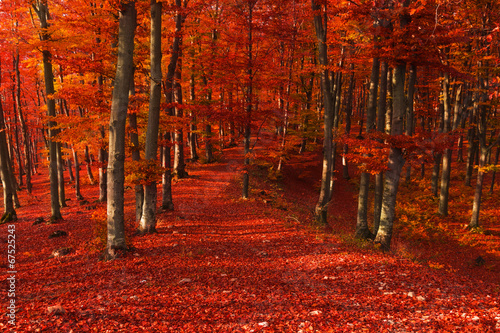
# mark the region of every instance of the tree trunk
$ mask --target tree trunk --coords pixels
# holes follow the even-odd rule
[[[486,147],[482,146],[480,150],[480,154],[479,167],[478,171],[473,203],[471,219],[467,229],[474,229],[479,227],[479,220],[480,210],[482,195],[482,191],[484,180],[484,172],[482,169],[486,164],[486,157],[488,153],[488,149]]]
[[[474,128],[470,128],[468,134],[468,148],[467,155],[466,170],[466,174],[464,182],[466,186],[471,186],[471,181],[473,172],[474,164],[474,157],[478,148],[478,143],[476,139],[476,135],[475,130]]]
[[[28,193],[32,193],[32,185],[31,178],[32,172],[31,153],[29,145],[30,143],[29,132],[24,118],[21,100],[21,82],[19,66],[19,52],[17,51],[15,56],[14,65],[16,80],[16,102],[21,132],[23,139],[23,143],[25,159],[24,163],[25,165],[26,182]]]
[[[171,186],[171,168],[170,145],[171,141],[169,132],[165,132],[163,136],[165,141],[162,147],[162,166],[165,170],[162,176],[162,203],[161,208],[164,210],[173,210],[174,208]]]
[[[166,75],[164,86],[164,92],[167,105],[171,105],[173,100],[173,86],[175,71],[180,53],[181,33],[183,24],[185,19],[180,10],[182,5],[182,0],[175,0],[175,4],[178,9],[178,11],[175,17],[175,37],[172,46],[171,56]],[[167,210],[173,210],[174,208],[172,199],[171,184],[172,175],[171,164],[171,157],[170,155],[172,138],[170,133],[164,133],[163,137],[165,140],[162,150],[162,165],[165,170],[162,176],[162,209]],[[173,110],[171,106],[167,106],[167,115],[172,116],[173,114]]]
[[[146,136],[145,158],[152,169],[156,164],[157,156],[160,113],[161,91],[162,74],[161,67],[161,60],[162,56],[161,47],[161,37],[162,3],[155,0],[151,0],[151,59],[150,82],[150,93],[148,121]],[[157,193],[157,187],[156,176],[152,175],[153,179],[148,180],[144,188],[144,202],[142,211],[142,215],[138,229],[139,233],[151,233],[156,232],[156,215]]]
[[[60,206],[63,207],[67,207],[66,202],[65,190],[64,169],[64,164],[62,156],[61,143],[57,142],[56,152],[57,156],[57,166],[58,186],[59,198]]]
[[[406,129],[405,133],[409,136],[412,136],[414,132],[414,108],[413,103],[415,91],[415,87],[417,79],[417,68],[414,64],[410,64],[410,68],[408,88],[408,101],[406,117]],[[406,176],[405,182],[409,183],[411,179],[411,165],[407,165]]]
[[[386,101],[387,95],[387,91],[388,65],[386,61],[381,62],[380,75],[379,94],[377,114],[377,132],[385,132],[385,120],[387,104]],[[375,187],[373,230],[373,234],[376,235],[378,231],[380,220],[382,202],[383,190],[383,171],[375,175]]]
[[[140,145],[139,140],[137,120],[137,116],[136,112],[130,112],[128,116],[129,120],[129,125],[131,129],[129,136],[130,137],[131,151],[131,156],[133,161],[139,164],[141,159],[140,152]],[[134,187],[135,199],[135,221],[139,224],[142,216],[142,212],[144,200],[144,188],[142,184],[136,183]],[[135,96],[136,90],[135,92],[134,74],[132,74],[132,78],[131,83],[129,90],[129,96]]]
[[[492,173],[490,191],[489,189],[490,194],[494,192],[494,188],[496,179],[496,174],[497,172],[495,168]],[[500,154],[500,147],[498,147],[496,151],[494,162],[493,164],[498,165]]]
[[[449,187],[451,171],[451,162],[452,152],[451,148],[446,148],[443,155],[442,164],[441,186],[440,189],[439,201],[438,214],[444,216],[448,216],[448,209]],[[451,129],[451,110],[449,94],[449,74],[445,73],[442,85],[443,104],[444,108],[443,113],[443,133],[448,133]]]
[[[75,178],[74,176],[75,183],[75,187],[76,199],[79,200],[84,200],[84,199],[80,191],[80,166],[79,162],[78,155],[74,148],[72,146],[72,153],[74,161],[75,171]]]
[[[358,198],[358,210],[355,237],[365,239],[373,238],[373,235],[369,229],[367,216],[369,191],[370,175],[368,172],[361,172]],[[379,58],[373,58],[371,75],[370,80],[369,92],[367,110],[366,114],[367,116],[366,131],[367,135],[376,130],[377,126],[376,119],[376,113],[378,89],[380,66]]]
[[[389,157],[389,169],[385,174],[385,182],[384,186],[380,221],[379,228],[374,241],[379,244],[383,250],[389,250],[390,246],[395,215],[396,197],[400,179],[401,171],[404,165],[405,161],[400,147],[391,147]],[[406,64],[402,63],[397,65],[393,74],[393,112],[391,126],[391,135],[395,136],[404,134],[404,116],[406,111],[405,90],[405,74]]]
[[[104,142],[102,142],[99,151],[99,157],[98,155],[99,163],[99,202],[105,202],[107,197],[107,175],[105,167],[106,163],[106,157],[108,153],[104,147]],[[101,140],[104,141],[105,139],[105,130],[104,126],[101,126],[100,131],[101,136]]]
[[[323,121],[324,127],[323,154],[321,184],[319,198],[315,208],[315,217],[317,221],[323,224],[327,224],[327,213],[329,204],[331,200],[331,188],[333,156],[333,137],[332,133],[334,121],[334,110],[335,106],[333,102],[333,95],[331,89],[331,85],[330,74],[327,68],[328,64],[328,59],[326,38],[327,34],[326,28],[327,18],[326,7],[323,11],[321,6],[316,0],[312,0],[312,10],[316,13],[314,17],[314,22],[317,39],[318,51],[318,58],[319,64],[322,68],[320,75],[321,89],[323,95],[324,111]]]
[[[12,178],[9,173],[10,173],[10,159],[8,149],[5,124],[3,107],[2,103],[2,99],[0,99],[0,173],[3,189],[4,209],[4,213],[1,218],[0,223],[5,223],[17,220],[17,217],[14,205],[14,198],[15,186],[12,182]],[[0,79],[1,82],[1,76]]]
[[[185,169],[184,146],[183,134],[183,130],[182,125],[176,127],[174,134],[174,156],[173,171],[174,175],[178,178],[183,178],[187,176]],[[179,43],[180,44],[179,51],[179,58],[177,63],[177,67],[174,75],[173,90],[173,97],[175,105],[174,109],[174,113],[176,117],[181,118],[183,117],[183,111],[181,107],[178,106],[183,104],[182,95],[181,81],[182,75],[182,37]]]
[[[256,2],[248,2],[248,37],[247,52],[248,60],[246,72],[247,76],[246,91],[246,108],[244,134],[244,168],[242,190],[242,198],[246,200],[249,196],[249,176],[250,154],[251,124],[253,105],[253,10]]]
[[[90,182],[92,185],[95,184],[95,180],[92,171],[91,166],[91,162],[89,150],[88,146],[85,146],[85,150],[84,154],[87,174]]]
[[[126,250],[127,248],[125,237],[124,212],[124,172],[125,150],[125,129],[128,105],[129,101],[129,92],[130,82],[133,77],[133,61],[134,39],[136,23],[135,1],[125,1],[121,3],[119,18],[118,49],[117,67],[112,98],[109,131],[109,150],[107,174],[108,174],[107,189],[107,243],[105,255],[106,259],[114,259],[117,255],[117,251]]]
[[[54,78],[51,59],[52,57],[51,53],[45,46],[42,52],[44,73],[45,89],[47,108],[47,114],[50,118],[47,125],[48,127],[49,164],[50,189],[51,197],[51,221],[55,222],[62,219],[60,209],[57,166],[57,144],[54,140],[54,128],[57,124],[52,120],[56,115],[56,108],[55,101],[53,97],[55,93],[54,82]],[[50,40],[50,36],[47,31],[49,25],[48,24],[49,14],[46,2],[38,0],[32,5],[39,18],[42,31],[40,37],[43,42],[47,42]]]

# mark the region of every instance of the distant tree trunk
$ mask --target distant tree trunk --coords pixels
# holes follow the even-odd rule
[[[89,150],[88,146],[85,146],[84,156],[85,158],[86,169],[89,180],[91,184],[95,184],[95,180],[92,171],[91,166],[91,162]]]
[[[490,189],[490,193],[492,193],[494,192],[494,188],[496,179],[496,169],[494,169],[492,173],[492,176]],[[494,164],[498,166],[499,159],[500,155],[500,147],[498,147],[496,151],[494,162]]]
[[[474,164],[474,157],[478,148],[478,142],[476,137],[476,133],[474,128],[470,128],[468,132],[468,147],[466,167],[466,173],[465,180],[464,182],[466,186],[471,186],[471,181],[473,172]]]
[[[160,110],[162,73],[161,66],[162,51],[161,50],[161,33],[162,11],[162,3],[155,0],[151,0],[151,40],[150,45],[151,49],[150,94],[148,120],[146,138],[145,157],[149,165],[154,166],[157,159]],[[156,232],[156,215],[157,193],[157,183],[154,174],[154,178],[148,181],[144,187],[144,202],[142,211],[142,215],[138,229],[139,233],[151,233]]]
[[[51,197],[51,221],[54,222],[62,219],[60,208],[58,183],[57,160],[57,144],[54,140],[54,128],[57,124],[52,120],[49,120],[47,125],[48,127],[49,164],[50,187]],[[55,101],[53,97],[55,93],[54,82],[54,78],[51,59],[52,57],[51,53],[45,46],[42,52],[44,72],[45,89],[47,108],[47,115],[52,119],[56,116],[56,108]],[[50,36],[47,30],[49,26],[48,23],[49,13],[46,1],[36,0],[33,7],[39,18],[42,31],[40,37],[43,43],[50,41]]]
[[[472,210],[472,214],[470,222],[467,229],[474,229],[479,227],[479,221],[480,209],[482,197],[482,191],[484,180],[484,172],[482,169],[486,164],[486,157],[489,150],[484,146],[480,146],[480,155],[479,166],[475,190]]]
[[[451,171],[451,162],[452,152],[451,148],[446,148],[443,155],[442,166],[441,186],[440,189],[439,201],[438,214],[444,216],[448,216],[448,209],[449,187]],[[448,133],[451,129],[451,108],[449,94],[449,74],[445,72],[442,84],[443,108],[443,133]]]
[[[204,138],[205,144],[205,155],[206,163],[210,163],[214,162],[213,152],[212,141],[212,134],[211,125],[206,123],[205,128],[205,140]]]
[[[183,178],[187,176],[185,169],[184,146],[183,131],[182,124],[176,127],[174,134],[174,155],[173,172],[175,176],[179,178]],[[177,67],[174,75],[173,90],[173,98],[176,106],[174,108],[174,113],[176,117],[181,118],[183,117],[183,111],[181,107],[178,106],[183,104],[182,95],[181,81],[182,75],[182,39],[181,37],[180,42],[179,53],[179,58],[177,63]]]
[[[468,229],[474,229],[480,226],[479,220],[482,192],[485,171],[484,168],[488,162],[487,160],[493,147],[500,144],[500,136],[493,131],[493,137],[489,144],[487,142],[488,123],[492,119],[489,117],[492,106],[488,104],[489,98],[487,93],[489,86],[487,79],[479,77],[479,85],[478,94],[480,95],[477,102],[477,122],[476,127],[478,135],[477,136],[479,140],[479,161],[475,191],[472,210],[472,214]]]
[[[383,133],[385,129],[385,118],[387,105],[386,104],[387,91],[388,65],[386,61],[381,62],[380,75],[380,87],[378,103],[377,116],[377,131]],[[378,231],[380,220],[382,202],[383,190],[383,172],[380,172],[375,175],[375,191],[374,205],[373,234],[376,235]]]
[[[328,63],[327,44],[326,40],[327,34],[326,26],[327,20],[327,15],[326,8],[323,8],[316,0],[312,0],[312,10],[316,13],[314,17],[314,22],[317,40],[318,50],[318,58],[319,64],[322,68],[320,75],[321,89],[323,95],[324,111],[324,129],[323,152],[323,163],[320,193],[318,201],[315,208],[315,217],[317,221],[323,224],[327,224],[327,216],[328,208],[332,195],[331,190],[333,155],[333,138],[332,133],[334,121],[334,112],[335,106],[333,102],[333,96],[331,88],[331,83],[329,70],[327,69]]]
[[[134,39],[137,15],[134,1],[121,1],[120,5],[118,41],[118,50],[117,67],[112,98],[109,131],[109,150],[107,174],[108,174],[107,191],[107,225],[108,229],[107,238],[107,243],[105,255],[106,259],[114,259],[117,255],[117,251],[126,250],[127,248],[125,237],[124,212],[124,172],[125,150],[125,129],[129,99],[129,92],[130,82],[133,77],[133,61]]]
[[[69,157],[66,161],[67,166],[69,175],[69,184],[70,184],[76,181],[75,180],[73,170],[73,163]],[[69,147],[66,143],[66,148],[69,149]]]
[[[131,156],[133,161],[139,163],[141,159],[140,152],[140,145],[139,140],[137,120],[137,116],[136,112],[130,112],[128,115],[129,121],[129,125],[131,129],[129,136],[131,145]],[[142,216],[142,212],[144,200],[144,188],[142,184],[136,183],[134,187],[135,199],[135,214],[136,222],[139,223]],[[136,92],[135,90],[134,75],[133,73],[131,83],[129,90],[129,96],[134,96]]]
[[[353,101],[355,84],[354,69],[354,64],[351,64],[351,73],[349,81],[349,88],[347,93],[345,111],[345,131],[346,135],[349,135],[351,130],[351,119],[353,108]],[[349,150],[348,144],[344,144],[343,154],[344,154],[342,161],[343,169],[343,179],[350,179],[349,172],[348,162],[345,156]]]
[[[170,141],[171,143],[170,136],[170,132],[165,132],[163,136],[164,138],[164,143],[162,147],[162,166],[165,170],[162,176],[162,203],[161,208],[164,210],[173,210],[174,208],[171,186],[171,164]]]
[[[66,202],[65,190],[64,169],[64,162],[62,156],[61,143],[57,141],[57,164],[58,184],[59,198],[60,206],[63,207],[67,207]]]
[[[80,166],[79,162],[78,155],[74,148],[72,146],[72,153],[74,161],[75,171],[75,175],[74,179],[75,183],[75,187],[76,199],[79,200],[84,200],[84,199],[80,191]]]
[[[190,150],[191,161],[196,161],[199,159],[197,151],[197,132],[196,116],[191,110],[190,119],[191,117],[190,130],[188,136],[188,142]],[[192,73],[190,83],[190,98],[192,103],[195,103],[196,98],[195,81],[195,75]],[[191,70],[194,72],[194,69]]]
[[[105,167],[106,163],[106,157],[108,153],[105,148],[103,143],[101,143],[101,147],[99,149],[99,157],[98,155],[99,163],[99,202],[105,202],[107,197],[107,175]],[[101,140],[104,141],[105,139],[105,130],[104,126],[101,126],[100,131],[101,136]]]
[[[437,197],[438,193],[438,186],[440,171],[441,167],[442,153],[434,152],[433,157],[434,157],[434,161],[432,173],[431,178],[431,189],[433,196]]]
[[[417,68],[414,64],[410,64],[410,71],[408,81],[409,81],[408,86],[408,101],[406,117],[406,129],[405,134],[412,137],[414,130],[414,108],[413,103],[415,91],[415,87],[417,79]],[[405,182],[409,183],[411,179],[411,165],[407,165],[406,176]]]
[[[99,157],[98,155],[99,163],[99,202],[105,202],[107,198],[107,175],[106,170],[107,158],[108,152],[105,147],[106,146],[105,141],[106,138],[105,127],[103,124],[100,128],[101,144],[99,151]],[[102,75],[98,75],[98,82],[99,90],[102,91],[103,84],[104,79]]]
[[[164,86],[164,92],[166,99],[166,104],[171,105],[173,100],[173,86],[175,71],[180,54],[181,33],[183,24],[185,19],[180,10],[182,5],[182,0],[175,0],[175,4],[178,9],[178,11],[175,17],[175,32],[176,32],[172,46],[171,56],[166,75]],[[173,210],[174,208],[172,197],[171,183],[172,175],[170,150],[171,152],[171,139],[172,141],[171,133],[164,133],[164,144],[162,150],[162,165],[165,170],[162,176],[162,210]],[[169,106],[167,108],[167,114],[171,116],[173,115],[173,108]]]
[[[12,182],[12,178],[10,174],[10,159],[8,151],[8,147],[6,135],[6,131],[3,108],[1,97],[0,100],[0,173],[3,189],[4,208],[4,212],[1,218],[0,223],[5,223],[17,220],[17,217],[14,205],[14,198],[15,186]],[[1,82],[1,76],[0,79]]]

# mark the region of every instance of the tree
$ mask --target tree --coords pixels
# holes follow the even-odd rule
[[[375,238],[375,242],[381,245],[382,249],[389,250],[392,236],[393,226],[395,216],[396,198],[402,169],[405,162],[403,154],[403,148],[394,144],[390,149],[388,167],[389,168],[385,174],[385,179],[381,210],[380,224]],[[395,66],[392,79],[393,91],[393,110],[391,126],[391,136],[401,136],[404,132],[404,121],[406,110],[405,79],[406,71],[406,62],[399,60]],[[400,18],[400,26],[403,28],[410,23],[410,18],[404,11]],[[405,0],[402,6],[403,10],[410,5],[410,0]],[[414,101],[407,101],[412,103]]]
[[[319,65],[322,67],[320,74],[321,90],[323,97],[324,110],[323,139],[323,158],[322,169],[321,186],[319,198],[315,208],[315,216],[316,220],[323,224],[327,224],[327,216],[328,208],[332,195],[332,189],[333,177],[332,173],[333,165],[333,136],[332,132],[334,123],[334,110],[335,106],[333,102],[333,98],[331,86],[330,73],[328,69],[327,29],[327,24],[328,18],[326,9],[326,5],[321,5],[317,0],[312,0],[312,9],[314,13],[314,22],[317,40],[318,58]]]
[[[6,129],[2,101],[0,98],[0,173],[3,189],[4,213],[0,219],[0,223],[4,223],[17,220],[16,211],[14,205],[14,200],[15,184],[11,183],[13,178],[11,174],[10,163],[6,135]],[[1,62],[0,64],[0,83],[1,81]]]
[[[54,78],[52,64],[52,55],[50,50],[47,45],[50,40],[50,36],[48,20],[50,16],[47,4],[47,0],[36,0],[32,6],[38,17],[40,22],[40,40],[45,44],[42,52],[44,73],[45,88],[47,103],[48,129],[49,159],[50,163],[49,168],[51,200],[51,221],[55,222],[62,219],[60,208],[59,193],[59,186],[57,164],[58,155],[60,155],[60,147],[55,140],[56,123],[52,120],[56,117],[56,108],[54,96],[55,92],[54,83]]]
[[[130,81],[132,80],[133,68],[134,39],[137,17],[135,6],[135,1],[120,1],[119,18],[118,49],[117,64],[112,99],[109,129],[109,151],[107,173],[108,177],[107,182],[107,243],[105,255],[106,259],[112,259],[116,257],[118,251],[127,249],[125,238],[124,211],[124,172],[125,150],[125,128],[129,98],[129,93]]]

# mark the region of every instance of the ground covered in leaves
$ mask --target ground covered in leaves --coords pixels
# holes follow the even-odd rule
[[[37,176],[34,197],[21,196],[22,208],[18,210],[19,221],[15,223],[16,249],[16,327],[11,327],[5,318],[0,322],[0,331],[35,332],[416,332],[500,332],[500,274],[492,253],[485,264],[475,265],[473,260],[477,253],[462,247],[456,256],[463,259],[462,267],[455,260],[443,261],[446,256],[437,256],[431,260],[422,253],[411,256],[412,247],[396,237],[394,253],[384,253],[334,232],[346,225],[352,229],[355,222],[355,183],[338,179],[331,210],[332,222],[330,230],[310,226],[310,213],[317,197],[318,164],[313,157],[285,167],[284,178],[273,182],[258,181],[270,176],[266,163],[258,164],[252,175],[253,187],[250,200],[241,200],[239,182],[240,148],[231,148],[216,164],[191,163],[188,169],[189,177],[178,181],[173,186],[175,211],[159,213],[158,235],[134,236],[133,190],[127,190],[127,225],[131,251],[121,258],[105,263],[99,257],[105,241],[105,204],[95,203],[97,187],[85,184],[82,193],[89,202],[81,205],[73,198],[63,210],[64,222],[32,225],[37,217],[47,218],[50,212],[45,173]],[[2,255],[1,277],[3,286],[0,297],[5,313],[8,296],[6,252],[8,225],[1,225]],[[436,249],[446,249],[447,245],[438,243]],[[66,254],[52,252],[66,248]],[[69,198],[74,190],[68,189]],[[451,249],[448,256],[455,256]]]

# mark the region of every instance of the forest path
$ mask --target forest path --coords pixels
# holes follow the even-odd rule
[[[299,222],[308,212],[297,212],[280,200],[279,191],[262,184],[255,185],[248,200],[239,199],[241,190],[237,180],[241,172],[241,148],[226,149],[222,161],[212,164],[190,164],[188,170],[190,176],[173,184],[175,211],[158,213],[158,234],[133,237],[133,191],[127,191],[127,222],[130,231],[128,241],[133,249],[124,257],[108,262],[99,261],[99,255],[105,230],[100,220],[105,210],[102,204],[87,210],[73,202],[63,212],[65,220],[60,224],[31,226],[47,197],[41,193],[17,213],[22,217],[16,225],[16,238],[19,244],[17,260],[17,332],[257,332],[384,332],[449,331],[488,332],[500,330],[500,292],[497,286],[451,273],[444,269],[436,270],[390,255],[346,246],[333,236]],[[73,252],[66,257],[47,258],[52,250],[63,246],[72,246]],[[308,186],[302,186],[303,180],[296,180],[297,199],[310,200]],[[48,239],[48,235],[55,230],[66,230],[69,236]],[[58,315],[48,314],[48,307],[58,306],[65,311]],[[95,198],[95,187],[88,186],[84,195]],[[0,331],[12,332],[5,322],[0,322]],[[8,303],[7,292],[0,294],[2,304]],[[5,236],[7,226],[0,226]],[[0,278],[6,279],[4,269]]]

